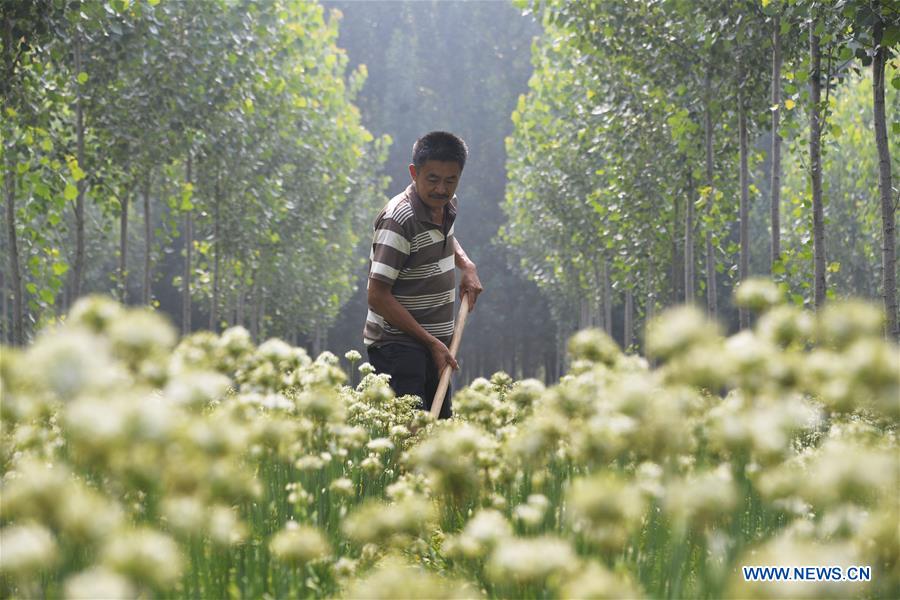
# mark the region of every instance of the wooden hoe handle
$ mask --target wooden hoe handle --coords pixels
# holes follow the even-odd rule
[[[453,368],[448,363],[443,370],[430,410],[431,415],[436,419],[440,413],[449,384]],[[468,295],[463,295],[456,326],[449,349],[451,355],[455,358],[460,344],[469,310]]]

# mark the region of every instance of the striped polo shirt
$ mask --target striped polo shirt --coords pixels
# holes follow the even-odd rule
[[[430,210],[418,195],[414,184],[410,184],[405,191],[391,199],[375,220],[373,242],[370,255],[369,277],[392,285],[392,294],[424,329],[449,346],[454,330],[454,306],[456,294],[454,241],[453,237],[457,206],[456,196],[445,206],[443,224],[439,225],[433,222]],[[391,325],[369,306],[364,332],[364,341],[367,346],[397,343],[421,346],[419,341]]]

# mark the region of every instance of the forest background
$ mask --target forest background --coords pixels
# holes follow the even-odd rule
[[[325,2],[134,2],[122,0],[63,3],[48,1],[3,3],[3,340],[22,344],[85,293],[105,292],[131,304],[152,303],[171,316],[183,332],[242,323],[258,339],[275,336],[319,350],[361,348],[366,262],[372,219],[388,197],[403,189],[412,142],[428,129],[451,129],[467,140],[472,153],[460,190],[459,238],[478,265],[485,289],[461,351],[462,382],[499,370],[552,380],[561,374],[565,338],[578,328],[595,325],[607,329],[625,347],[642,345],[642,323],[666,305],[696,301],[735,331],[750,321],[729,303],[734,284],[754,274],[771,274],[795,303],[817,307],[834,295],[879,298],[887,308],[888,334],[896,336],[896,270],[893,226],[900,131],[900,79],[894,51],[900,39],[900,12],[892,2],[828,1],[536,3],[474,2]]]

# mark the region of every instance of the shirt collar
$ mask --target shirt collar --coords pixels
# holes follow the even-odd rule
[[[410,199],[410,203],[417,220],[439,226],[433,220],[431,214],[431,210],[418,195],[416,188],[415,183],[410,183],[406,191]],[[445,215],[443,227],[448,230],[453,223],[456,217],[458,200],[455,194],[444,208]]]

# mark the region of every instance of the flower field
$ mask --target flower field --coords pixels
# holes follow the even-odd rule
[[[348,375],[331,352],[314,358],[274,338],[256,347],[242,327],[179,339],[160,315],[97,297],[80,300],[63,323],[45,331],[25,350],[2,350],[2,445],[0,449],[0,598],[97,598],[158,597],[223,598],[347,597],[351,598],[892,597],[900,597],[900,460],[896,432],[900,408],[900,353],[882,338],[882,314],[866,304],[834,303],[817,315],[780,303],[774,288],[763,282],[747,282],[737,299],[760,314],[754,329],[727,337],[690,307],[662,314],[646,334],[649,359],[624,354],[601,331],[581,331],[569,341],[571,369],[559,384],[548,388],[536,380],[515,381],[501,372],[454,394],[455,419],[437,424],[415,408],[415,397],[394,398],[385,380],[364,364]],[[871,565],[871,582],[745,582],[742,565]]]

